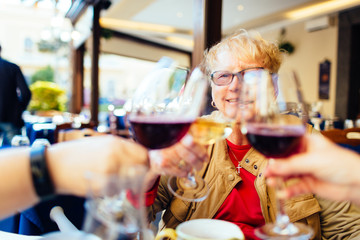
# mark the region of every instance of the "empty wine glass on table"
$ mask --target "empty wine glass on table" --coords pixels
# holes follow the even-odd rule
[[[133,240],[137,239],[150,240],[154,237],[151,230],[147,229],[145,209],[144,208],[144,192],[143,185],[144,177],[147,171],[147,167],[140,165],[124,166],[118,174],[106,175],[102,175],[91,173],[87,176],[89,184],[89,195],[85,203],[86,215],[83,227],[83,231],[97,237],[103,240]]]
[[[187,74],[170,61],[170,64],[164,64],[153,71],[145,78],[135,93],[131,103],[131,110],[128,117],[135,140],[149,149],[160,149],[168,147],[180,141],[187,133],[191,125],[199,115],[204,105],[204,98],[208,85],[207,79],[203,77],[202,73],[198,68],[194,69],[189,79],[186,78]],[[187,183],[191,184],[192,194],[191,198],[196,199],[206,197],[208,189],[206,185],[201,177],[197,177],[191,173],[187,179]],[[177,187],[173,191],[176,196],[181,197],[183,192]],[[178,180],[182,181],[180,177]]]
[[[283,74],[275,74],[263,69],[258,69],[244,73],[240,96],[241,130],[255,149],[270,159],[274,159],[282,157],[286,157],[299,151],[301,139],[306,131],[307,114],[301,91],[300,84],[294,72],[287,72]],[[262,239],[309,239],[313,232],[311,228],[304,224],[296,223],[291,223],[289,218],[285,211],[284,206],[285,199],[279,194],[277,194],[277,214],[275,223],[266,224],[255,230],[255,234]],[[277,192],[281,194],[281,190],[284,185],[283,181],[279,178],[277,184]]]

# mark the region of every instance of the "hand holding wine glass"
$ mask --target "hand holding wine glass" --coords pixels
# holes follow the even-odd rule
[[[241,91],[241,99],[239,107],[241,110],[241,130],[253,147],[268,158],[281,158],[289,156],[295,153],[299,150],[301,139],[306,130],[307,115],[305,109],[300,85],[295,73],[274,74],[262,69],[258,69],[244,73]],[[295,223],[291,223],[289,218],[286,214],[284,207],[285,199],[278,195],[278,210],[276,222],[272,224],[267,224],[255,230],[256,235],[263,239],[308,239],[312,234],[312,229],[303,224]],[[277,187],[277,191],[283,187],[283,183],[279,177]]]
[[[187,133],[191,125],[199,115],[204,104],[204,99],[208,85],[207,80],[198,68],[194,69],[190,77],[185,84],[186,77],[179,75],[179,69],[170,64],[170,65],[156,69],[146,78],[135,94],[132,100],[132,108],[129,115],[129,119],[135,139],[141,144],[150,149],[163,149],[169,147],[176,150],[176,146],[172,146],[179,142]],[[185,154],[190,151],[178,149],[178,156],[183,156],[184,160],[180,162],[180,166],[185,167],[187,160]],[[200,177],[193,186],[204,186]],[[195,176],[189,173],[188,179],[194,180]],[[180,193],[175,189],[174,194]],[[152,156],[154,152],[150,152],[150,156]]]
[[[209,115],[211,111],[208,105],[211,101],[211,94],[204,95],[204,104],[200,111],[200,116],[191,125],[189,132],[195,142],[205,146],[213,144],[218,140],[225,138],[231,134],[236,115],[236,111],[232,111],[229,113],[224,114],[219,112]],[[194,167],[186,178],[177,178],[173,177],[168,180],[168,189],[176,196],[186,201],[198,202],[203,200],[207,197],[209,190],[208,186],[204,179],[198,174],[197,175]],[[197,78],[207,79],[206,75],[202,72],[198,71],[192,74],[200,75]]]

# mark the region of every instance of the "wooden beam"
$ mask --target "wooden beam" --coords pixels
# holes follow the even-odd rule
[[[155,0],[135,0],[137,1],[131,0],[120,0],[122,1],[118,1],[103,15],[107,18],[118,18],[130,20],[140,12],[142,11],[155,2]]]
[[[91,61],[91,88],[90,107],[91,117],[90,122],[96,126],[98,125],[99,102],[99,60],[100,38],[100,32],[101,32],[99,20],[100,16],[101,6],[100,4],[95,4],[93,10],[93,25],[92,32]]]
[[[75,24],[76,22],[79,18],[84,12],[89,5],[90,4],[86,1],[82,0],[73,0],[71,5],[68,11],[65,16],[71,20],[72,24]]]
[[[179,48],[170,46],[135,36],[130,35],[125,33],[117,32],[113,31],[113,36],[109,39],[101,39],[101,46],[100,51],[103,53],[117,54],[117,55],[149,61],[157,62],[161,57],[166,56],[173,58],[179,65],[183,67],[190,68],[191,56],[191,51],[187,51]]]
[[[72,95],[70,105],[70,112],[75,113],[79,113],[81,112],[84,101],[84,92],[83,94],[84,88],[83,84],[84,78],[84,59],[85,45],[83,44],[78,47],[79,48],[73,50],[73,68]]]
[[[192,55],[192,64],[191,62],[192,69],[201,63],[203,57],[203,53],[205,49],[209,48],[217,42],[221,40],[221,24],[222,4],[222,0],[195,0],[194,3],[194,49]]]
[[[341,12],[339,13],[338,34],[338,42],[337,71],[336,94],[335,115],[342,119],[355,119],[360,112],[360,106],[359,102],[360,98],[360,89],[358,69],[360,58],[358,58],[360,50],[357,45],[360,33],[359,34],[360,28],[356,26],[360,26],[360,7]]]
[[[150,47],[161,48],[165,50],[169,50],[187,54],[189,54],[192,52],[175,47],[163,44],[164,43],[156,42],[154,39],[153,41],[143,38],[129,34],[120,32],[119,31],[111,30],[113,34],[113,37],[119,38],[127,40],[140,44],[145,45]]]

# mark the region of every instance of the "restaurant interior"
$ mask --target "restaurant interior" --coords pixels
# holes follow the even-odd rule
[[[360,153],[360,74],[358,70],[360,63],[360,0],[352,0],[180,0],[20,0],[14,1],[0,0],[0,43],[2,47],[1,57],[18,64],[22,70],[29,85],[34,84],[33,76],[47,68],[52,70],[53,81],[62,92],[62,108],[52,109],[30,108],[23,115],[25,126],[23,134],[29,138],[29,144],[40,138],[49,140],[50,144],[91,136],[113,134],[128,138],[132,135],[127,122],[125,103],[130,100],[140,83],[162,57],[166,56],[174,59],[179,66],[190,71],[200,64],[205,50],[237,30],[241,29],[260,34],[264,39],[276,42],[286,50],[280,72],[292,70],[296,72],[300,81],[310,118],[309,122],[326,136],[338,144],[344,144]],[[9,232],[8,226],[12,226],[11,219],[0,223],[0,230]],[[82,216],[68,216],[77,226],[81,225]],[[71,203],[79,206],[83,204],[82,200],[71,199]],[[69,204],[70,200],[65,198],[58,201]],[[42,207],[49,211],[54,203]],[[54,231],[54,226],[45,226],[50,231]],[[324,82],[323,73],[329,77]],[[68,132],[69,128],[78,132]]]
[[[51,66],[55,71],[55,80],[67,93],[66,111],[77,114],[84,112],[94,125],[104,124],[107,106],[112,104],[120,115],[124,113],[121,109],[125,101],[130,98],[138,83],[162,56],[167,56],[176,60],[180,66],[192,69],[200,63],[204,50],[239,28],[258,32],[266,39],[282,43],[288,43],[293,50],[286,55],[281,71],[292,69],[296,71],[304,89],[304,96],[308,104],[321,113],[322,129],[326,120],[343,121],[349,119],[355,122],[359,113],[359,86],[356,66],[350,65],[356,63],[357,21],[357,13],[358,1],[329,1],[301,0],[284,2],[272,0],[259,3],[236,1],[216,1],[209,3],[201,1],[183,1],[174,5],[174,1],[139,1],[135,3],[126,0],[108,1],[38,1],[21,1],[17,3],[2,3],[3,18],[13,18],[18,16],[19,20],[4,24],[0,29],[2,34],[3,57],[18,63],[22,68],[28,80],[41,67]],[[48,42],[53,42],[58,30],[65,40],[63,46],[52,52],[40,51],[46,33],[52,37]],[[324,94],[320,94],[320,69],[323,63],[329,64],[329,79]],[[36,11],[40,15],[29,22],[25,16],[33,16]],[[12,41],[12,34],[19,37],[16,41]],[[27,20],[28,30],[23,26]],[[18,43],[23,47],[17,48]],[[55,24],[56,20],[62,23]]]

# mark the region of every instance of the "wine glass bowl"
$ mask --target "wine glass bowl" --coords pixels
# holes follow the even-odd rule
[[[215,119],[207,118],[197,118],[190,128],[189,133],[191,134],[195,141],[201,144],[206,145],[214,144],[218,139],[223,139],[227,137],[231,134],[234,123],[232,120],[224,118],[219,117]]]
[[[150,149],[160,149],[169,147],[180,141],[187,133],[191,125],[200,114],[205,105],[205,97],[208,87],[208,80],[199,68],[195,68],[188,79],[183,70],[176,67],[171,60],[161,65],[161,60],[157,67],[148,75],[141,84],[135,93],[131,103],[131,110],[128,117],[135,140],[144,146]],[[199,186],[205,186],[206,191],[200,198],[206,197],[208,189],[206,184],[201,177],[196,176],[192,171],[187,178],[181,178],[171,177],[175,183],[169,188],[177,196],[181,198],[184,192],[195,192]],[[185,191],[180,190],[183,186]],[[181,185],[180,189],[177,185]]]
[[[146,228],[146,216],[144,206],[144,192],[143,185],[144,177],[147,171],[147,167],[140,165],[124,166],[118,174],[106,175],[102,175],[93,173],[89,173],[87,177],[89,185],[89,193],[85,203],[86,215],[83,227],[83,231],[95,235],[104,240],[121,239],[127,240],[136,239],[140,236],[145,235],[147,239],[151,239]]]
[[[147,76],[138,88],[131,101],[131,110],[128,117],[135,140],[146,147],[152,149],[159,149],[171,146],[179,141],[186,135],[191,124],[198,116],[203,104],[202,98],[207,88],[207,82],[200,77],[200,69],[195,69],[192,74],[192,78],[186,79],[187,76],[183,69],[173,66],[173,63],[169,63],[164,66],[157,67]]]
[[[275,74],[263,69],[258,69],[244,74],[241,88],[239,109],[241,113],[241,131],[247,138],[249,142],[255,149],[266,157],[275,159],[287,157],[298,152],[301,146],[301,139],[306,131],[306,123],[308,119],[299,81],[293,72],[284,72],[280,74]],[[266,224],[255,230],[255,234],[262,239],[306,239],[310,238],[313,232],[311,228],[303,224],[297,223],[291,223],[285,211],[284,206],[285,200],[279,193],[277,196],[277,214],[275,223]],[[284,184],[280,178],[277,181],[276,191],[280,193]]]
[[[159,149],[171,146],[181,140],[185,136],[194,120],[191,118],[182,118],[180,117],[177,119],[172,116],[162,116],[157,118],[153,116],[149,117],[143,116],[134,116],[130,118],[132,130],[136,140],[141,144],[148,148],[153,149]]]

